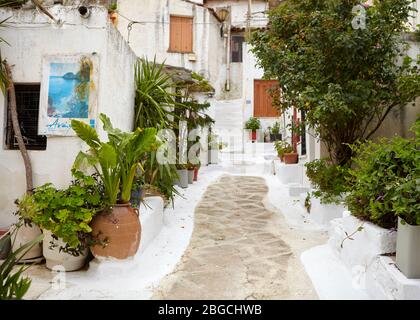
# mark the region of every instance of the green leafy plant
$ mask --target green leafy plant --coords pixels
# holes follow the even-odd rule
[[[306,112],[306,123],[325,144],[332,160],[338,165],[347,165],[354,154],[349,146],[359,140],[365,141],[371,138],[392,110],[404,107],[420,95],[420,75],[417,61],[406,56],[408,45],[400,35],[407,29],[407,22],[411,13],[413,0],[392,0],[374,1],[374,5],[366,7],[366,28],[353,28],[352,23],[356,16],[352,11],[353,7],[360,4],[359,0],[314,1],[310,0],[289,0],[283,2],[269,13],[269,28],[255,31],[250,42],[259,65],[264,69],[266,78],[277,79],[280,84],[281,99],[275,99],[277,108],[283,113],[294,108]]]
[[[89,225],[94,215],[104,209],[104,205],[102,202],[102,189],[94,177],[85,175],[79,172],[74,172],[77,179],[73,181],[69,187],[61,190],[57,189],[50,183],[34,189],[32,195],[25,195],[22,200],[17,202],[19,216],[23,217],[38,225],[41,229],[50,231],[56,239],[62,239],[66,246],[59,249],[76,256],[89,246],[91,229]]]
[[[270,133],[272,134],[276,134],[276,135],[280,133],[280,122],[276,121],[273,125],[274,126],[270,127]]]
[[[284,157],[284,154],[293,152],[293,147],[287,142],[283,140],[282,140],[274,142],[274,146],[275,148],[279,157],[282,158]]]
[[[315,190],[311,193],[315,198],[320,198],[321,202],[325,204],[331,203],[335,203],[337,204],[341,202],[343,194],[348,190],[348,183],[346,179],[348,176],[348,170],[344,167],[334,164],[331,160],[323,158],[325,159],[318,159],[305,164],[306,170],[306,174]]]
[[[259,119],[255,117],[251,117],[245,124],[245,129],[255,131],[261,128],[261,124]]]
[[[377,143],[373,142],[352,146],[357,155],[354,159],[355,167],[350,170],[351,177],[350,182],[352,187],[346,199],[346,203],[352,214],[363,220],[367,220],[386,228],[392,228],[396,226],[398,216],[408,223],[414,225],[420,225],[420,138],[417,134],[416,138],[408,139],[397,137],[390,139],[383,138]]]
[[[178,118],[177,113],[172,110],[176,107],[181,108],[182,104],[176,101],[177,94],[174,93],[175,87],[170,74],[164,71],[164,64],[157,64],[155,59],[151,62],[145,59],[139,59],[135,66],[135,82],[136,86],[135,109],[134,128],[144,128],[148,127],[163,128],[168,128],[177,127]]]
[[[173,202],[175,195],[179,195],[179,193],[174,186],[174,181],[178,178],[177,169],[176,165],[167,163],[163,164],[158,163],[156,156],[156,152],[150,152],[142,164],[144,170],[144,174],[142,178],[142,183],[144,183],[144,189],[151,191],[155,194],[161,195],[164,199],[170,201],[173,205]]]
[[[31,283],[31,279],[27,277],[23,277],[23,274],[31,265],[23,266],[14,271],[15,267],[21,260],[23,256],[43,239],[43,235],[40,235],[35,239],[25,244],[15,251],[11,251],[5,260],[0,263],[0,300],[18,300],[22,299],[29,289]],[[0,239],[0,247],[7,241],[13,241],[14,233],[18,231],[19,225],[10,233]]]
[[[133,182],[138,169],[144,170],[140,165],[146,154],[157,148],[156,137],[156,128],[137,129],[133,132],[127,133],[113,127],[109,118],[102,113],[99,117],[103,123],[103,128],[107,134],[109,142],[101,142],[96,131],[87,124],[77,120],[72,120],[72,128],[76,133],[91,149],[87,152],[80,152],[76,158],[73,168],[76,169],[93,167],[103,183],[106,200],[110,206],[119,202],[124,203],[128,203],[130,199]]]

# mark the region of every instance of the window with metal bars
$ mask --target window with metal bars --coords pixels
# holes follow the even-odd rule
[[[38,135],[38,118],[40,94],[40,84],[15,84],[18,119],[23,139],[28,150],[46,150],[47,140],[46,136]],[[6,148],[13,150],[18,149],[17,139],[16,139],[12,124],[11,115],[8,107],[7,112],[6,143]]]
[[[243,61],[243,51],[242,53],[243,44],[245,40],[244,36],[240,35],[232,35],[231,40],[231,62],[236,63],[242,63]]]

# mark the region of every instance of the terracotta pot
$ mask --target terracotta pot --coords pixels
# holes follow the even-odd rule
[[[88,255],[88,249],[86,249],[78,256],[74,256],[59,249],[65,246],[65,243],[59,238],[58,240],[54,239],[51,232],[47,230],[44,230],[43,249],[43,254],[46,260],[46,267],[51,270],[66,271],[73,271],[81,269],[86,263]]]
[[[141,236],[141,226],[137,209],[133,209],[130,204],[117,204],[95,216],[91,222],[92,232],[94,239],[107,242],[104,244],[96,244],[90,248],[92,253],[95,257],[112,257],[118,259],[125,259],[135,255],[139,247]]]
[[[279,156],[281,162],[284,162],[284,155],[280,155],[282,156]]]
[[[14,252],[18,250],[22,246],[35,239],[40,235],[41,235],[41,231],[38,226],[32,223],[31,226],[23,224],[16,232],[16,233],[12,235],[12,251]],[[23,260],[35,259],[41,257],[42,257],[42,242],[38,243],[40,244],[36,244],[20,259]],[[11,228],[15,228],[14,226]]]
[[[195,167],[194,170],[194,179],[192,180],[197,181],[198,179],[198,171],[199,171],[198,167]]]
[[[298,153],[285,153],[284,156],[284,160],[285,164],[294,164],[298,163]]]

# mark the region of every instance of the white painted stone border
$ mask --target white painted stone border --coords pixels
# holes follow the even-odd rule
[[[370,268],[368,268],[366,275],[366,289],[369,295],[377,299],[406,300],[420,300],[420,279],[407,279],[398,269],[395,264],[395,260],[393,258],[386,256],[377,256],[374,260]]]
[[[163,227],[164,223],[163,213],[164,209],[164,203],[162,198],[158,196],[148,197],[144,198],[144,203],[141,203],[139,208],[141,227],[141,239],[140,244],[139,253],[143,253],[156,236],[160,233]]]
[[[329,244],[333,250],[350,270],[357,268],[366,270],[371,267],[374,260],[378,255],[395,253],[396,249],[396,240],[397,232],[394,230],[390,230],[382,228],[369,222],[363,221],[351,215],[350,211],[344,211],[342,218],[335,219],[331,221],[331,226],[329,232]],[[342,241],[347,237],[346,232],[348,235],[355,234],[351,236],[354,240],[348,240]],[[363,230],[355,233],[360,226],[363,226]]]
[[[285,184],[294,183],[302,184],[303,180],[304,169],[303,164],[300,163],[296,164],[287,164],[287,165],[279,160],[280,159],[275,159],[274,161],[273,159],[275,175],[277,176],[281,183]]]

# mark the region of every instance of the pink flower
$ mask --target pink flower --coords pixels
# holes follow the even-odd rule
[[[369,1],[366,2],[361,5],[366,9],[370,7],[371,5],[370,6]]]

